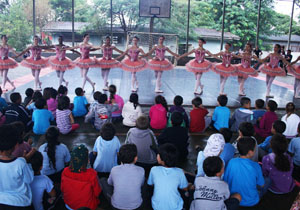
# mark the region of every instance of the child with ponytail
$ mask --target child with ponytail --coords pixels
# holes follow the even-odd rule
[[[153,105],[150,109],[149,114],[150,120],[150,124],[151,128],[156,129],[164,129],[166,126],[167,122],[167,118],[168,106],[166,100],[163,96],[159,95],[155,97],[155,105]]]
[[[109,92],[110,94],[109,99],[110,103],[114,103],[113,102],[117,104],[118,105],[118,109],[119,110],[112,112],[112,120],[113,122],[118,121],[121,119],[122,115],[122,110],[124,105],[124,101],[122,97],[116,94],[117,90],[116,86],[114,85],[110,85],[109,88]]]

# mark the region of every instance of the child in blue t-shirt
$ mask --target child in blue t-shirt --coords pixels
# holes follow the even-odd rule
[[[43,204],[43,196],[45,191],[48,193],[51,198],[48,200],[50,201],[55,199],[56,193],[54,188],[53,183],[46,175],[41,175],[41,170],[43,166],[43,158],[42,154],[38,151],[36,151],[30,159],[30,161],[32,168],[34,172],[34,178],[31,184],[30,185],[32,193],[32,202],[35,209],[43,210],[44,209]]]
[[[255,102],[255,110],[253,110],[253,119],[255,124],[258,125],[259,125],[259,121],[264,114],[265,114],[266,110],[264,108],[265,103],[264,100],[260,99],[257,99]]]
[[[225,162],[225,166],[227,166],[229,161],[233,158],[235,153],[235,149],[233,145],[229,142],[231,142],[232,135],[232,131],[228,128],[221,128],[219,132],[222,134],[225,140],[225,145],[223,150],[221,154],[220,153],[220,158]]]
[[[28,104],[26,108],[31,112],[31,113],[37,109],[35,105],[35,103],[38,99],[43,97],[42,93],[40,91],[36,90],[33,94],[32,99]]]
[[[240,154],[240,158],[234,158],[230,160],[226,168],[224,176],[224,180],[228,183],[231,194],[238,193],[241,195],[242,199],[239,206],[249,207],[256,206],[259,202],[260,199],[259,194],[257,187],[263,187],[265,183],[262,173],[262,170],[259,164],[251,160],[254,154],[256,142],[253,138],[249,137],[243,137],[239,139],[237,146]]]
[[[183,200],[181,197],[178,189],[187,190],[188,184],[187,180],[184,173],[182,169],[175,167],[177,160],[177,150],[175,146],[171,144],[167,143],[159,147],[158,151],[157,160],[161,166],[156,166],[152,167],[148,180],[148,185],[154,185],[154,192],[152,198],[152,208],[155,210],[179,210],[183,209]]]
[[[228,100],[228,99],[226,95],[219,95],[217,99],[219,107],[218,105],[215,109],[212,117],[213,125],[216,130],[220,130],[220,128],[227,128],[229,127],[230,111],[228,107],[226,107]]]
[[[260,159],[261,158],[266,155],[273,152],[272,151],[270,144],[270,141],[272,137],[273,136],[268,136],[262,143],[258,145],[259,147],[258,146],[259,151],[258,151]],[[271,131],[272,135],[279,134],[283,134],[286,128],[286,124],[282,121],[281,120],[277,120],[272,124],[272,128]]]
[[[75,90],[75,94],[77,95],[74,99],[73,104],[74,102],[74,107],[72,111],[74,117],[78,117],[85,116],[87,114],[87,110],[88,102],[85,96],[84,95],[85,92],[84,91],[82,88],[76,88]]]
[[[38,108],[33,112],[32,119],[33,123],[34,121],[33,131],[35,134],[42,135],[46,133],[46,131],[50,126],[50,122],[55,120],[52,114],[47,108],[46,104],[46,100],[43,98],[39,98],[35,103],[36,108]]]

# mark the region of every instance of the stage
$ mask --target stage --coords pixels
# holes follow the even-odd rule
[[[171,106],[174,96],[181,95],[184,99],[184,105],[191,105],[191,100],[195,97],[194,93],[195,78],[193,73],[187,72],[183,66],[177,66],[174,70],[164,72],[162,78],[162,94]],[[284,108],[287,102],[294,101],[296,105],[300,105],[300,99],[293,99],[293,89],[294,79],[291,75],[286,77],[277,77],[272,86],[271,94],[274,95],[274,99],[278,104],[280,108]],[[155,81],[154,72],[150,70],[147,70],[137,73],[139,85],[138,91],[140,104],[147,105],[152,105],[157,94],[154,92],[155,86]],[[201,96],[204,106],[212,107],[217,105],[217,97],[219,94],[219,76],[213,72],[208,72],[203,74],[201,81],[204,86],[204,91]],[[118,94],[122,96],[125,102],[128,100],[131,93],[131,74],[120,69],[111,69],[109,76],[109,84],[115,84],[118,89]],[[17,87],[14,91],[20,92],[23,97],[26,89],[30,87],[33,88],[33,78],[30,70],[23,67],[19,67],[9,71],[8,75],[10,79],[14,80]],[[264,74],[260,74],[257,78],[253,78],[249,77],[245,84],[245,90],[247,97],[251,98],[253,107],[255,99],[265,99],[265,95],[266,87]],[[229,101],[227,106],[234,107],[238,107],[240,98],[238,95],[239,86],[237,81],[237,77],[230,77],[227,81],[225,88]],[[66,72],[64,77],[69,83],[68,87],[69,91],[68,95],[72,100],[75,95],[74,91],[76,87],[81,87],[82,81],[79,68],[75,68]],[[42,69],[40,79],[42,83],[42,88],[49,87],[57,88],[59,80],[56,75],[56,72],[49,69]],[[87,74],[96,84],[96,90],[103,92],[103,81],[101,77],[101,69],[97,68],[91,68]],[[93,101],[92,94],[92,86],[87,82],[85,87],[86,95],[89,101]],[[3,95],[7,99],[12,90]],[[8,82],[6,87],[10,88]]]

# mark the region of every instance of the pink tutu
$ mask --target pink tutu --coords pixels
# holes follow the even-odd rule
[[[75,68],[75,66],[72,61],[68,58],[64,58],[63,60],[59,60],[56,56],[53,56],[49,58],[49,64],[51,67],[53,69],[57,71],[64,71],[69,70]]]
[[[270,67],[268,63],[261,65],[259,68],[260,71],[270,76],[286,76],[286,75],[285,71],[281,68],[277,66],[278,67],[271,68],[273,67]]]
[[[206,60],[204,60],[204,61],[200,63],[195,59],[191,60],[186,64],[186,67],[187,71],[197,73],[201,73],[209,71],[213,66],[212,63]]]
[[[120,67],[120,62],[115,59],[111,58],[113,59],[109,59],[101,58],[96,62],[98,63],[98,67],[99,67],[103,69],[116,68]]]
[[[82,69],[85,69],[98,67],[97,63],[97,59],[95,57],[93,58],[81,59],[80,57],[73,61],[73,62],[76,66]]]
[[[167,59],[161,60],[156,59],[152,59],[148,62],[148,66],[151,70],[158,71],[165,71],[172,70],[174,68],[171,62]]]
[[[131,59],[130,58],[126,58],[122,60],[120,68],[121,67],[123,70],[133,72],[137,72],[145,70],[148,66],[147,61],[144,59],[139,59],[136,61],[131,61]]]
[[[19,65],[18,64],[15,60],[11,58],[9,58],[2,60],[1,58],[0,61],[0,70],[11,69],[15,68]]]
[[[252,67],[244,68],[245,67],[241,64],[237,64],[239,65],[236,65],[237,69],[237,73],[236,71],[237,76],[245,78],[248,78],[249,76],[256,77],[258,76],[258,72],[253,68]]]
[[[45,58],[43,57],[37,60],[34,60],[34,59],[30,57],[31,58],[28,58],[24,59],[21,63],[22,66],[32,69],[37,70],[48,67],[49,65],[49,58]]]
[[[237,70],[235,66],[234,66],[230,64],[227,68],[225,65],[221,64],[214,65],[214,68],[212,68],[213,71],[218,74],[225,77],[234,76],[236,75]]]
[[[296,77],[294,78],[300,79],[300,65],[293,65],[293,68],[289,67],[287,67],[288,72],[293,75]]]

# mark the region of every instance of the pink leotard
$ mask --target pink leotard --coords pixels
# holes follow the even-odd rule
[[[0,59],[4,60],[7,59],[8,59],[9,48],[7,47],[0,47]]]
[[[278,67],[278,64],[280,60],[278,56],[270,55],[270,60],[268,65],[272,68],[274,68]]]
[[[161,48],[159,48],[157,47],[155,51],[156,58],[160,60],[161,61],[165,60],[165,54],[166,48],[165,47]]]
[[[81,48],[80,46],[81,58],[82,59],[88,59],[89,58],[90,48],[91,47],[82,46]]]
[[[222,58],[223,56],[222,61],[222,65],[226,66],[224,67],[229,67],[231,65],[232,53],[223,53]]]
[[[60,47],[57,46],[55,47],[56,51],[56,58],[60,61],[64,60],[65,58],[66,50],[65,50]]]
[[[247,55],[243,55],[243,58],[241,60],[241,64],[243,67],[244,68],[249,68],[251,65],[251,56]]]
[[[40,60],[41,58],[42,49],[38,47],[33,46],[33,48],[32,46],[30,50],[31,54],[31,58],[34,60]]]
[[[112,55],[113,49],[110,47],[104,47],[103,52],[103,58],[107,60],[111,60],[112,59]]]
[[[204,60],[206,51],[204,50],[196,50],[195,53],[195,59],[198,63],[202,63]]]
[[[130,49],[128,53],[129,53],[130,59],[132,62],[133,62],[138,60],[138,56],[140,52],[139,50],[134,50]]]

